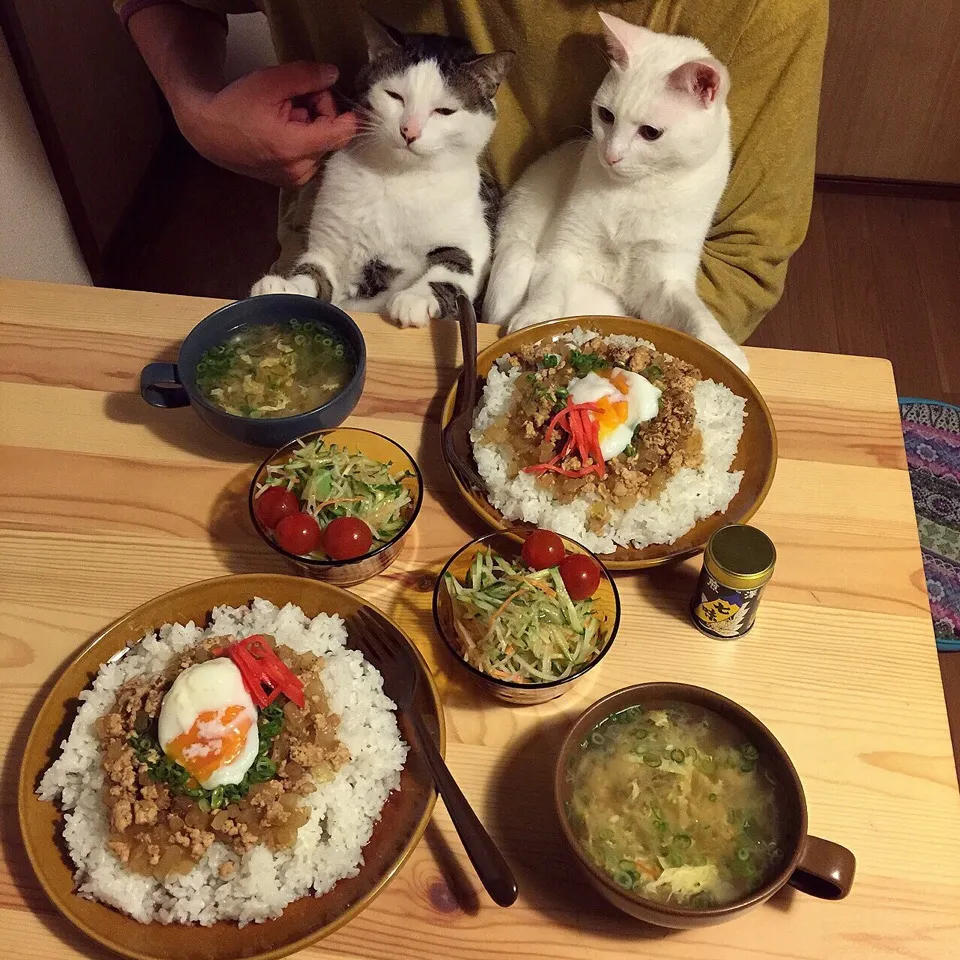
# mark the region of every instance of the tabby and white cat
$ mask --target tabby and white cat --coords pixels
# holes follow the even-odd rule
[[[731,159],[727,69],[697,39],[659,34],[601,12],[612,64],[592,103],[592,140],[564,143],[531,166],[505,198],[485,305],[485,319],[517,329],[553,318],[583,314],[634,315],[690,333],[719,350],[744,370],[749,366],[742,350],[726,333],[695,291],[696,278],[704,241],[728,177]]]
[[[422,326],[432,318],[455,315],[455,299],[462,293],[475,300],[488,271],[492,245],[491,206],[494,186],[480,171],[477,160],[493,132],[497,115],[493,98],[512,61],[512,51],[478,56],[465,41],[434,35],[404,34],[364,15],[370,60],[356,80],[362,130],[351,144],[327,160],[310,224],[308,247],[288,277],[267,275],[254,285],[252,295],[289,291],[322,298],[346,309],[387,313],[402,326]]]

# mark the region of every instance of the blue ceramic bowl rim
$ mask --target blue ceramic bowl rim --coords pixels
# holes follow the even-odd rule
[[[297,294],[267,294],[256,297],[243,298],[224,305],[200,320],[185,337],[178,352],[177,367],[181,385],[188,394],[191,404],[197,404],[227,420],[246,423],[259,422],[291,425],[303,418],[305,428],[309,426],[308,420],[341,397],[358,378],[365,376],[366,362],[366,346],[363,334],[356,322],[345,312],[331,303]],[[196,385],[195,364],[185,368],[182,357],[191,340],[208,321],[214,321],[235,310],[239,304],[245,304],[254,300],[268,300],[275,297],[293,297],[312,304],[319,302],[339,315],[338,320],[346,325],[356,337],[359,348],[356,352],[355,368],[350,378],[343,388],[327,401],[311,410],[285,417],[255,418],[230,413],[208,401]],[[189,379],[185,378],[182,372],[189,368]],[[245,322],[258,322],[254,320]]]
[[[621,616],[621,603],[616,583],[609,570],[595,554],[577,541],[558,533],[565,542],[574,544],[597,563],[613,594],[615,613],[606,644],[599,654],[583,668],[567,677],[550,681],[525,683],[505,680],[490,675],[469,664],[448,637],[441,623],[439,608],[439,599],[445,575],[453,563],[466,551],[496,537],[507,537],[521,542],[532,532],[522,528],[508,528],[504,530],[493,531],[468,542],[453,554],[444,565],[435,582],[433,594],[432,609],[435,628],[454,658],[474,676],[496,686],[512,690],[543,690],[568,684],[584,676],[602,661],[612,647],[618,633]]]
[[[342,426],[312,431],[294,439],[276,450],[264,459],[257,468],[251,481],[248,493],[248,510],[256,532],[267,545],[286,558],[300,564],[321,569],[330,568],[342,568],[371,559],[398,542],[409,532],[422,507],[424,491],[422,473],[414,457],[403,447],[393,439],[383,434],[362,428]],[[417,482],[417,495],[409,515],[403,526],[393,538],[374,550],[357,557],[346,560],[329,560],[307,557],[291,553],[282,548],[275,541],[265,534],[254,510],[255,492],[259,477],[270,462],[292,446],[308,439],[335,432],[350,431],[379,437],[392,445],[410,460]]]

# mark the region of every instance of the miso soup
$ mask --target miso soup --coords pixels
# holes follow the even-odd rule
[[[292,320],[286,323],[241,326],[223,343],[208,349],[201,358],[196,371],[197,386],[206,399],[227,413],[252,418],[278,418],[308,412],[326,403],[343,390],[353,375],[355,360],[347,342],[327,324],[305,321]]]
[[[573,787],[567,808],[568,821],[586,855],[621,887],[658,902],[702,909],[738,901],[761,887],[780,867],[783,857],[773,774],[764,756],[725,719],[703,708],[668,703],[654,710],[635,706],[608,717],[588,734],[568,763],[567,775]]]

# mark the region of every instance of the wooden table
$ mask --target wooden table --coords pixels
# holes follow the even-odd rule
[[[428,612],[433,576],[444,560],[480,528],[456,497],[440,460],[437,427],[439,406],[459,363],[455,324],[403,332],[374,317],[362,317],[370,357],[367,390],[349,423],[386,432],[416,453],[426,476],[427,499],[408,548],[388,575],[358,589],[401,621],[434,665],[445,702],[450,766],[517,871],[522,897],[507,911],[490,904],[469,868],[442,805],[416,854],[370,910],[308,953],[327,958],[540,958],[544,960],[656,956],[713,960],[880,957],[945,958],[960,951],[960,810],[890,365],[886,361],[757,349],[749,351],[754,376],[777,421],[781,457],[773,490],[755,520],[778,544],[779,564],[753,633],[737,642],[711,641],[692,628],[684,612],[697,566],[617,578],[625,609],[619,639],[602,668],[576,692],[541,707],[509,708],[479,697],[450,671]],[[174,359],[178,342],[217,302],[146,294],[0,281],[0,682],[0,736],[5,753],[0,932],[17,957],[99,956],[97,949],[51,910],[19,848],[14,792],[20,749],[52,675],[90,636],[131,608],[178,585],[231,572],[281,571],[280,562],[256,540],[246,515],[245,493],[257,452],[215,437],[190,410],[154,411],[137,396],[138,371],[150,359]],[[571,718],[596,698],[627,683],[667,679],[707,685],[743,703],[773,729],[795,761],[807,790],[811,831],[853,848],[860,866],[852,895],[841,903],[820,902],[787,890],[766,906],[726,926],[674,934],[641,925],[613,911],[581,882],[563,845],[552,809],[551,771],[558,744]],[[481,327],[481,347],[496,339],[497,329]]]

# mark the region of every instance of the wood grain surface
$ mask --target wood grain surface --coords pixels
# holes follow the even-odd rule
[[[960,2],[956,0],[840,0],[830,3],[830,20],[820,107],[817,172],[823,175],[960,183],[960,139],[956,136],[955,119],[960,109]]]
[[[568,696],[539,707],[511,708],[481,697],[456,670],[433,631],[429,603],[434,575],[448,556],[481,528],[455,495],[440,461],[437,428],[440,405],[459,364],[456,326],[437,322],[425,331],[400,331],[373,317],[362,317],[370,358],[367,389],[350,423],[390,434],[417,456],[425,476],[427,500],[404,553],[386,575],[356,589],[381,604],[417,641],[436,673],[445,705],[450,766],[517,872],[521,899],[507,911],[490,904],[471,872],[441,803],[418,851],[372,908],[305,955],[378,960],[527,957],[545,960],[650,956],[720,960],[903,956],[923,960],[952,956],[960,931],[960,809],[889,362],[751,348],[753,375],[777,422],[781,460],[772,491],[755,520],[777,543],[780,562],[752,633],[737,642],[710,641],[693,629],[685,614],[697,561],[652,573],[617,577],[625,611],[619,638],[600,670]],[[254,538],[243,498],[259,452],[215,437],[189,410],[161,411],[147,407],[136,394],[139,369],[148,360],[175,357],[178,342],[217,301],[0,281],[0,744],[4,753],[0,933],[19,958],[103,955],[57,915],[38,888],[20,847],[13,800],[20,750],[49,681],[87,639],[130,608],[175,586],[230,572],[283,571],[282,562]],[[749,916],[724,926],[676,934],[651,928],[613,912],[577,875],[552,813],[551,776],[556,749],[574,716],[600,696],[631,682],[670,679],[702,684],[741,702],[771,728],[791,755],[805,784],[812,832],[851,847],[859,862],[852,896],[839,904],[816,901],[788,890]],[[494,340],[498,331],[480,326],[481,347]]]

